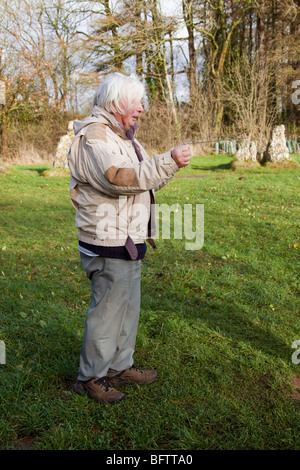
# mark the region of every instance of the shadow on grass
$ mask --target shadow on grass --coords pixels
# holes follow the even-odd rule
[[[18,166],[17,169],[23,171],[23,170],[35,172],[42,176],[44,172],[50,168],[52,168],[52,166],[48,164],[44,164],[46,165],[32,165]]]
[[[8,326],[2,329],[9,340],[7,343],[7,355],[12,372],[14,376],[20,375],[26,378],[26,374],[33,374],[41,380],[45,380],[54,387],[59,385],[65,388],[65,384],[69,384],[75,380],[77,376],[82,337],[75,332],[72,320],[65,324],[58,318],[46,318],[44,315],[45,320],[39,320],[29,313],[25,321],[19,320],[14,330],[14,335],[18,337],[18,341],[14,344],[11,336],[11,328]],[[6,378],[9,378],[8,369],[7,371]],[[81,323],[84,324],[84,318]]]
[[[187,300],[178,294],[173,292],[171,294],[164,294],[160,297],[160,306],[158,307],[155,297],[155,293],[150,291],[144,294],[143,305],[147,305],[147,310],[154,312],[157,310],[165,312],[167,319],[169,315],[177,315],[178,319],[184,319],[187,323],[187,331],[189,333],[192,328],[195,332],[194,340],[197,344],[197,331],[201,334],[208,335],[216,333],[221,337],[232,339],[232,347],[235,351],[240,348],[242,351],[245,345],[252,349],[254,354],[258,352],[270,357],[280,359],[285,362],[290,361],[291,351],[290,347],[281,339],[271,332],[269,328],[260,325],[252,319],[246,306],[234,301],[201,299],[201,293],[192,293]],[[193,349],[193,338],[190,336],[190,345]],[[165,302],[163,298],[164,295],[166,296]]]
[[[230,170],[231,168],[232,163],[230,160],[230,162],[214,166],[214,165],[209,166],[201,165],[191,165],[191,167],[193,170],[210,171],[211,171]]]

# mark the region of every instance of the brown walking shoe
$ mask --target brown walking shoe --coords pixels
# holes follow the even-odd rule
[[[107,377],[107,379],[112,386],[116,386],[129,383],[144,384],[149,384],[153,382],[157,379],[157,371],[153,370],[147,370],[143,371],[139,369],[133,365],[129,368],[111,377]]]
[[[79,394],[83,394],[85,393],[92,399],[97,402],[110,403],[110,404],[121,401],[125,396],[123,393],[118,391],[111,387],[109,382],[107,381],[105,377],[99,378],[95,377],[87,381],[81,381],[79,380],[75,383],[74,388],[75,392]]]

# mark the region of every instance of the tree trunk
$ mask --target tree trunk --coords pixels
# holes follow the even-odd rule
[[[266,6],[265,2],[263,2],[258,12],[257,23],[257,37],[258,69],[257,73],[258,87],[258,96],[257,105],[259,109],[257,114],[258,118],[257,126],[263,133],[266,123],[267,101],[267,96],[266,73],[267,68],[266,47],[266,28],[265,24],[266,16]]]
[[[189,60],[188,75],[190,87],[190,101],[193,102],[196,96],[197,83],[196,78],[196,56],[194,34],[194,25],[192,5],[193,5],[193,0],[182,0],[183,14],[188,34],[188,42]]]
[[[220,78],[216,78],[215,82],[216,92],[216,109],[215,128],[214,132],[216,135],[220,135],[221,133],[222,124],[224,112],[224,108],[222,92],[222,79]]]

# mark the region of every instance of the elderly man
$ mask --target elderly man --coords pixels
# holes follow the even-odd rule
[[[132,363],[139,320],[140,300],[141,263],[146,251],[146,239],[152,246],[151,231],[153,224],[154,191],[164,186],[180,168],[188,165],[190,160],[190,148],[184,144],[164,154],[150,158],[134,137],[138,119],[143,111],[142,100],[144,92],[143,84],[137,79],[116,72],[107,76],[96,91],[92,115],[80,121],[74,121],[75,138],[69,151],[68,160],[71,174],[70,185],[71,200],[76,210],[76,225],[78,229],[79,249],[82,263],[88,277],[91,281],[92,294],[90,306],[86,319],[80,358],[79,373],[74,389],[79,394],[85,393],[97,402],[114,403],[123,399],[125,395],[114,387],[127,383],[148,384],[156,380],[157,372],[153,370],[140,370]]]

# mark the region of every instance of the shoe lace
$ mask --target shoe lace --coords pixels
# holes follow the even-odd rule
[[[108,391],[111,387],[108,381],[104,378],[99,378],[93,382],[96,384],[101,384],[103,387],[104,385],[105,391]]]
[[[131,369],[135,370],[135,371],[140,373],[141,374],[145,373],[144,372],[144,371],[138,368],[133,364],[129,369],[130,371]]]

